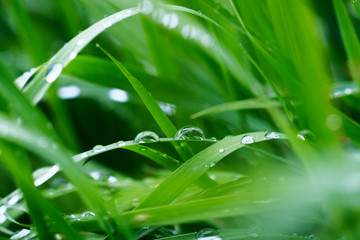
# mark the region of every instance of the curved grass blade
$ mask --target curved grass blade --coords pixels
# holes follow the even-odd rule
[[[255,143],[272,139],[265,136],[267,132],[256,132],[252,133],[244,134],[229,138],[216,143],[197,154],[186,162],[161,183],[143,202],[138,205],[137,209],[165,205],[169,204],[185,190],[192,183],[205,173],[219,161],[234,151],[245,146],[245,143]],[[277,134],[278,138],[285,139],[285,135]],[[247,137],[248,142],[244,141],[243,137]]]
[[[272,107],[277,107],[281,105],[276,101],[258,98],[253,99],[240,100],[238,101],[230,102],[218,105],[201,111],[192,115],[191,114],[191,118],[196,118],[201,117],[206,115],[215,114],[223,112],[239,110],[260,109],[264,109]]]
[[[34,78],[24,90],[25,95],[29,98],[32,103],[35,104],[40,100],[50,86],[53,81],[59,76],[62,70],[71,60],[75,58],[78,53],[93,39],[112,25],[122,20],[139,13],[139,8],[129,8],[109,16],[99,21],[88,28],[79,34],[70,41],[53,56],[44,66],[41,70]],[[49,77],[50,73],[52,75]]]
[[[177,131],[177,130],[170,120],[163,111],[147,90],[141,83],[141,82],[134,77],[121,63],[110,54],[106,51],[100,47],[103,52],[111,59],[122,72],[129,81],[142,100],[145,105],[159,126],[167,137],[174,137]],[[174,147],[182,159],[185,161],[194,155],[193,154],[192,149],[185,142],[181,144],[177,142],[170,142]],[[207,176],[205,176],[200,179],[199,183],[202,187],[206,188],[207,187],[212,186],[217,183],[211,179]]]

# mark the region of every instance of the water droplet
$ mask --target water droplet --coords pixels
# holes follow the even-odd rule
[[[209,166],[212,167],[214,167],[216,164],[216,162],[211,162]]]
[[[90,217],[95,216],[95,213],[94,213],[90,211],[86,211],[80,215],[83,217]]]
[[[248,237],[257,238],[259,235],[256,233],[252,232],[248,232],[247,235]]]
[[[60,75],[62,71],[63,67],[63,65],[59,63],[56,64],[51,67],[50,68],[47,75],[45,79],[48,83],[51,83],[55,81]]]
[[[354,91],[350,88],[346,88],[344,91],[345,94],[348,95],[352,94],[353,92]]]
[[[194,240],[222,240],[222,238],[219,231],[210,228],[206,228],[200,231],[195,235]]]
[[[2,205],[0,208],[0,215],[3,215],[6,211],[7,210],[6,206]]]
[[[212,37],[208,34],[205,34],[201,36],[200,40],[201,44],[205,47],[209,47],[213,45],[213,41]]]
[[[147,14],[151,13],[153,9],[153,5],[150,1],[146,0],[143,0],[139,5],[139,9],[141,13],[146,14]]]
[[[93,171],[88,174],[95,180],[99,180],[101,175],[102,174],[98,171]]]
[[[77,46],[81,46],[85,43],[85,39],[82,39],[82,38],[78,40],[76,44]]]
[[[198,166],[194,166],[192,169],[194,170],[192,171],[197,171],[198,170]]]
[[[134,221],[141,222],[147,220],[150,216],[147,214],[138,214],[134,216]]]
[[[109,98],[113,100],[114,101],[124,103],[124,102],[128,102],[129,99],[128,94],[126,91],[119,89],[112,89],[110,90],[109,90],[108,94]]]
[[[104,151],[104,146],[102,145],[98,145],[94,146],[94,148],[92,150],[93,153],[98,153],[102,151],[103,149]]]
[[[113,21],[107,21],[103,24],[103,28],[105,29],[111,27],[113,23],[111,22]]]
[[[118,180],[115,176],[109,176],[108,178],[108,182],[110,183],[114,183],[119,181]]]
[[[55,165],[51,167],[41,168],[36,170],[33,174],[34,180],[35,178],[34,184],[35,186],[39,186],[48,180],[52,177],[60,170],[58,165]]]
[[[243,144],[251,144],[255,142],[253,137],[251,136],[245,135],[247,136],[242,137],[241,142]]]
[[[226,139],[228,139],[234,136],[231,135],[228,135],[224,137],[223,140]]]
[[[77,51],[72,51],[69,55],[69,61],[70,61],[76,58],[78,53]]]
[[[23,238],[29,234],[30,232],[31,231],[27,229],[23,229],[21,230],[20,230],[14,233],[10,238],[11,239],[19,239]]]
[[[0,216],[0,224],[4,223],[7,219],[7,217],[3,214],[1,215]]]
[[[224,151],[224,149],[222,147],[220,150],[219,148],[219,153],[223,153]]]
[[[78,86],[74,85],[68,85],[70,86],[65,86],[61,87],[57,90],[57,94],[59,98],[64,99],[72,99],[76,98],[80,96],[81,90]]]
[[[306,140],[304,136],[301,134],[297,134],[297,138],[298,138],[303,141],[305,141]]]
[[[275,139],[280,138],[279,134],[275,132],[266,132],[264,136],[267,138]]]
[[[173,104],[162,102],[160,102],[158,103],[160,107],[164,112],[165,114],[169,116],[173,116],[176,112],[176,106]]]
[[[214,141],[218,141],[217,140],[215,137],[211,137],[210,140]]]
[[[333,131],[336,131],[340,129],[342,125],[342,120],[340,116],[336,114],[332,114],[328,116],[326,120],[326,124],[329,129]]]
[[[179,21],[178,16],[176,14],[172,13],[170,14],[165,14],[163,18],[162,17],[162,22],[164,26],[170,28],[168,29],[172,29],[174,28],[178,25]]]
[[[124,145],[127,144],[123,141],[119,141],[116,143],[118,147],[126,146]]]
[[[16,204],[20,199],[21,198],[20,195],[17,194],[15,195],[8,201],[8,205],[11,205],[9,206]]]
[[[177,140],[204,140],[205,138],[203,131],[200,128],[192,126],[186,126],[182,128],[176,133],[175,138]]]
[[[134,143],[142,143],[151,142],[155,142],[159,141],[159,136],[155,133],[151,131],[142,131],[144,132],[140,132],[135,138]]]

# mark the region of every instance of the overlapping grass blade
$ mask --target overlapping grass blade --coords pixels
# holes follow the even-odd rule
[[[197,118],[206,115],[215,114],[230,111],[240,110],[257,109],[261,109],[280,106],[280,104],[276,101],[269,100],[267,99],[256,98],[252,99],[240,100],[239,101],[224,103],[201,111],[192,115],[191,114],[191,118]]]
[[[40,100],[53,81],[56,80],[56,75],[60,75],[61,70],[88,44],[91,40],[104,31],[109,27],[114,24],[122,20],[139,13],[138,8],[130,8],[119,12],[105,18],[97,22],[79,34],[70,41],[53,56],[44,66],[41,70],[34,78],[29,85],[25,87],[24,91],[25,95],[29,98],[32,103],[35,104]],[[56,73],[49,82],[45,80],[46,76],[49,74],[54,66],[56,66]]]
[[[354,6],[359,17],[360,19],[360,2],[359,4],[358,0],[352,0]]]
[[[197,154],[186,162],[176,170],[157,187],[136,209],[165,205],[169,204],[191,184],[205,173],[219,161],[234,151],[245,146],[241,141],[246,136],[254,142],[259,142],[272,139],[265,136],[265,132],[258,132],[254,133],[251,133],[240,135],[226,139],[216,143]],[[282,135],[278,135],[282,139],[286,137]]]

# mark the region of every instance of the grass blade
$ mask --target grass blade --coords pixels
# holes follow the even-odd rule
[[[122,20],[132,16],[138,14],[139,12],[138,8],[131,8],[118,12],[99,21],[88,28],[79,34],[70,41],[53,56],[44,66],[41,70],[34,78],[32,81],[24,90],[25,95],[29,98],[32,103],[35,104],[40,100],[50,86],[53,81],[59,76],[63,68],[93,39],[112,25]],[[45,79],[51,73],[55,74],[46,80]]]
[[[265,136],[265,132],[257,132],[255,133],[251,133],[240,135],[226,139],[216,143],[200,152],[186,162],[176,170],[157,187],[137,208],[138,209],[169,204],[185,189],[219,161],[234,151],[245,146],[246,145],[241,142],[244,136],[253,142],[259,142],[272,139]],[[281,139],[286,138],[282,135],[278,135]]]

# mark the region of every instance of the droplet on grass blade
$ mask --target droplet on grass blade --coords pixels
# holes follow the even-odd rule
[[[59,63],[58,63],[51,66],[45,79],[48,83],[51,83],[55,81],[60,75],[62,71],[63,67],[63,65]]]
[[[255,142],[254,138],[251,136],[245,135],[247,136],[242,137],[241,142],[243,144],[251,144]]]
[[[94,146],[94,148],[92,150],[93,153],[97,153],[102,151],[103,149],[104,151],[104,146],[102,145],[98,145]]]
[[[266,132],[264,136],[267,138],[275,139],[280,138],[279,134],[275,132]]]
[[[139,7],[140,12],[144,14],[148,14],[151,13],[153,9],[153,5],[151,1],[147,0],[142,0],[144,1],[140,2]]]
[[[159,137],[157,134],[151,131],[142,131],[144,132],[140,132],[136,137],[135,136],[134,143],[140,143],[155,142],[159,141],[160,138]]]
[[[205,138],[205,136],[203,132],[200,128],[192,126],[186,126],[177,131],[175,138],[177,140],[204,140]]]
[[[21,229],[23,230],[20,230],[14,233],[10,238],[11,239],[22,239],[30,233],[30,230],[26,229]]]
[[[162,22],[164,26],[170,28],[168,29],[172,29],[174,28],[178,25],[179,21],[178,16],[176,14],[172,13],[170,14],[165,14],[163,18],[162,17]]]
[[[94,213],[90,211],[85,211],[84,214],[83,212],[81,216],[84,217],[91,217],[95,216],[95,213]]]
[[[195,235],[194,240],[222,240],[222,238],[219,231],[210,228],[206,228],[200,231]]]

